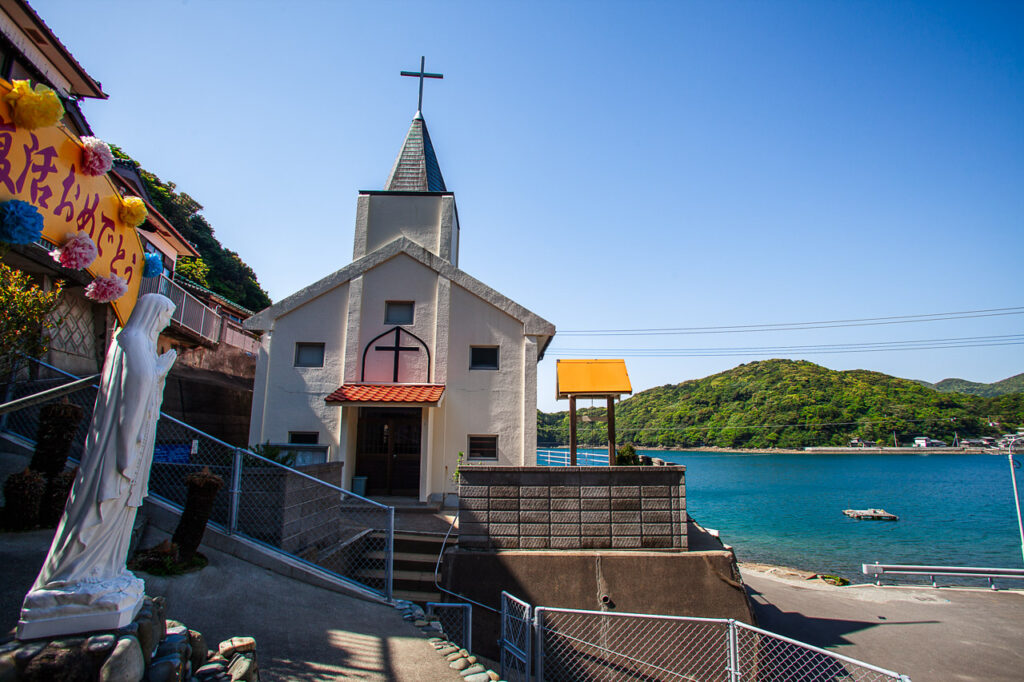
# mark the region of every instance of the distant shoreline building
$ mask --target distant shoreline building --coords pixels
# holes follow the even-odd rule
[[[372,495],[400,495],[435,501],[458,488],[451,478],[463,452],[465,461],[517,466],[536,464],[537,365],[555,332],[555,326],[459,269],[460,227],[454,194],[447,190],[423,116],[417,111],[383,191],[359,191],[352,263],[246,320],[246,329],[264,332],[255,377],[250,441],[321,449],[323,460],[344,462],[343,480]]]

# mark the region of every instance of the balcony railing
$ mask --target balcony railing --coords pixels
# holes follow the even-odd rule
[[[167,277],[162,274],[158,277],[144,278],[139,291],[140,296],[149,293],[160,293],[171,299],[177,305],[171,319],[186,329],[213,343],[218,343],[220,339],[221,321],[221,316]]]
[[[255,337],[230,320],[225,318],[220,342],[238,348],[253,355],[257,354],[260,343]]]

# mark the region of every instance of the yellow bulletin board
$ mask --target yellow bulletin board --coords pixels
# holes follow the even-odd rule
[[[125,294],[111,303],[121,325],[126,322],[137,300],[144,264],[144,252],[137,231],[119,220],[120,194],[107,176],[90,176],[81,172],[83,150],[76,135],[61,124],[47,128],[21,129],[14,125],[9,105],[1,98],[13,89],[10,83],[0,79],[0,201],[16,199],[33,204],[43,217],[43,237],[60,246],[70,232],[85,231],[97,246],[99,257],[85,270],[94,277],[116,274],[126,280],[128,288]]]

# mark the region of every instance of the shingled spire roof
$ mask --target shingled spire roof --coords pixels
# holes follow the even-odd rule
[[[417,111],[385,186],[386,191],[406,191],[443,192],[447,191],[423,116]]]

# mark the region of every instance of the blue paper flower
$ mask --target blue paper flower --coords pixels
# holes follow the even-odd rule
[[[143,271],[143,277],[148,278],[156,277],[162,273],[163,269],[163,263],[160,254],[152,253],[145,253],[145,263]]]
[[[0,241],[6,242],[10,244],[27,244],[35,242],[41,237],[43,229],[43,218],[34,205],[23,201],[13,199],[0,203]]]

